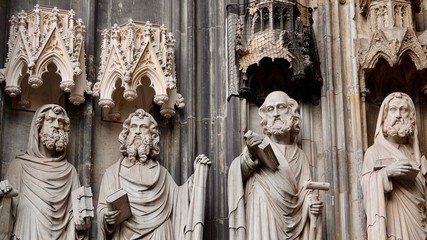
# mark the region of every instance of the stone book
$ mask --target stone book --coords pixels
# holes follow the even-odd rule
[[[273,171],[276,171],[279,165],[280,165],[274,152],[269,142],[265,140],[264,140],[257,146],[256,151],[256,153],[261,163],[268,168]],[[251,130],[248,130],[244,135],[245,142],[249,137],[256,135],[254,136],[259,136],[259,135]]]
[[[131,208],[130,207],[129,200],[127,192],[122,189],[117,190],[117,191],[106,197],[106,202],[108,210],[112,211],[115,210],[119,210],[120,212],[117,220],[117,224],[119,224],[123,222],[132,216]]]
[[[412,167],[406,175],[399,177],[401,179],[414,181],[417,176],[420,170],[420,167],[416,164],[409,162],[410,163]],[[377,159],[375,162],[374,167],[374,171],[376,171],[378,170],[386,167],[397,161],[399,161],[393,158],[385,158],[383,159]]]
[[[81,186],[83,187],[78,188],[73,191],[72,192],[72,197],[73,215],[75,220],[80,222],[84,220],[86,218],[93,218],[94,216],[93,195],[91,187],[87,187]]]
[[[270,143],[264,140],[261,144],[258,145],[257,152],[258,159],[262,162],[262,164],[268,168],[273,171],[276,171],[278,167],[280,164],[276,156],[271,147]]]

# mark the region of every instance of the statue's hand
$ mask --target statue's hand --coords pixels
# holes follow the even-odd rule
[[[252,160],[255,160],[256,156],[257,156],[256,151],[256,147],[263,142],[263,138],[261,137],[257,134],[253,132],[249,133],[251,134],[245,134],[245,138],[244,139],[248,149],[250,156]]]
[[[81,231],[88,230],[91,224],[91,219],[90,217],[87,217],[83,218],[83,220],[78,220],[75,222],[75,226],[76,230]]]
[[[3,180],[5,181],[0,181],[0,197],[5,197],[3,196],[10,197],[17,196],[17,194],[14,190],[12,193],[13,188],[10,184],[8,180]]]
[[[313,201],[309,206],[309,210],[310,214],[314,215],[316,216],[320,214],[323,208],[323,202],[321,201]]]
[[[194,166],[195,168],[199,165],[209,165],[207,166],[211,165],[212,161],[205,155],[203,154],[201,154],[197,156],[194,162]]]
[[[405,176],[413,170],[413,168],[411,164],[407,161],[396,161],[394,162],[385,168],[388,176],[390,178],[400,177]]]
[[[104,215],[104,219],[106,223],[113,226],[117,225],[118,215],[119,217],[120,211],[118,210],[112,210],[114,211],[107,210]]]

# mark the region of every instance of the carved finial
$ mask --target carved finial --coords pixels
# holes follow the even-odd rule
[[[174,38],[173,34],[170,31],[166,36],[166,45],[168,49],[168,51],[171,50],[173,50],[174,44],[177,41]]]
[[[74,18],[75,14],[74,10],[72,9],[71,8],[68,12],[68,15],[71,17],[69,18]]]
[[[134,26],[135,26],[132,19],[129,19],[128,23],[127,24],[128,29],[127,30],[128,35],[126,41],[127,61],[129,64],[132,60],[134,55]]]
[[[12,15],[9,21],[11,25],[12,26],[16,26],[18,18],[14,15]]]
[[[52,10],[51,17],[52,19],[51,20],[54,25],[56,25],[58,20],[58,15],[59,11],[57,7],[54,7]]]
[[[39,14],[41,10],[40,9],[38,4],[36,4],[33,11],[37,14]]]
[[[148,20],[145,25],[145,38],[144,40],[145,42],[149,42],[151,38],[151,29],[152,25]]]
[[[80,18],[78,18],[77,21],[77,25],[80,26],[85,26],[83,24],[83,20]]]
[[[167,29],[165,25],[163,23],[160,27],[160,29],[162,33],[166,33]]]
[[[21,27],[25,27],[26,23],[26,20],[27,14],[24,10],[20,10],[22,11],[18,13],[19,24]]]
[[[9,19],[10,24],[9,33],[9,37],[7,45],[8,45],[8,50],[6,60],[6,64],[7,64],[11,56],[11,54],[13,50],[13,46],[15,45],[15,41],[17,38],[17,28],[18,18],[14,15],[13,14],[10,20]]]
[[[118,39],[119,28],[117,24],[114,24],[111,30],[111,37],[113,41],[117,41]]]

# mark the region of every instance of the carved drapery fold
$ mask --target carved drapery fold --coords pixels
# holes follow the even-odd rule
[[[128,102],[132,102],[139,98],[147,111],[152,101],[161,107],[160,114],[166,118],[176,115],[174,107],[184,108],[184,100],[181,94],[177,93],[176,84],[174,45],[175,40],[172,33],[167,33],[167,28],[163,25],[155,25],[148,22],[143,23],[134,21],[131,18],[127,23],[120,26],[116,24],[110,29],[105,29],[103,33],[101,60],[98,76],[98,80],[94,86],[93,92],[95,96],[99,96],[99,105],[107,112],[104,118],[115,121],[119,121],[121,117],[121,105],[127,104],[121,100],[124,99]],[[154,89],[153,97],[148,93]],[[143,89],[138,90],[139,86]]]
[[[43,84],[48,84],[48,88],[57,88],[54,81],[46,81],[44,74],[49,72],[50,66],[54,65],[54,73],[60,77],[59,88],[65,92],[70,93],[69,99],[75,106],[85,102],[84,93],[91,94],[91,83],[87,81],[86,77],[84,43],[85,31],[85,26],[81,19],[75,19],[75,14],[73,10],[66,11],[55,8],[46,8],[36,5],[34,9],[27,12],[23,10],[17,16],[12,16],[10,20],[10,30],[8,44],[8,52],[4,69],[0,69],[0,81],[6,81],[5,91],[9,96],[14,97],[23,94],[27,96],[20,96],[21,107],[26,108],[32,108],[31,104],[31,100],[28,95],[31,90],[22,88],[38,88]],[[55,90],[51,90],[57,95],[64,94]],[[23,84],[23,79],[28,79],[28,84]]]

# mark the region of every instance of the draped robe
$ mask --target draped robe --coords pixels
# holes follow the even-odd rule
[[[415,124],[413,136],[406,136],[407,143],[399,145],[391,142],[386,139],[383,132],[384,116],[386,108],[386,103],[389,103],[396,94],[390,94],[384,99],[379,112],[374,139],[374,144],[368,148],[365,154],[363,163],[361,183],[364,197],[364,202],[367,219],[367,226],[368,240],[420,240],[427,239],[426,216],[426,182],[425,177],[426,169],[425,158],[421,158],[418,139],[418,130]],[[414,180],[405,180],[401,178],[389,178],[385,168],[374,169],[375,162],[380,159],[390,159],[408,161],[415,167],[419,167],[420,171]],[[410,108],[414,108],[414,105],[409,96],[403,93],[396,93],[402,96],[406,97]],[[414,119],[416,119],[415,112],[414,113]]]
[[[362,186],[367,217],[368,240],[397,239],[407,240],[418,239],[427,239],[426,216],[426,199],[425,179],[420,171],[414,181],[398,179],[394,180],[389,179],[385,167],[374,171],[374,165],[376,160],[390,158],[397,160],[413,161],[413,165],[419,165],[416,161],[414,150],[409,146],[401,145],[395,145],[382,138],[369,148],[366,152],[363,166],[362,179]]]
[[[229,214],[230,240],[252,240],[269,239],[273,240],[280,239],[308,239],[310,223],[308,210],[312,195],[311,191],[307,190],[303,187],[304,182],[310,180],[309,162],[303,151],[295,145],[286,146],[275,144],[265,137],[264,141],[269,141],[280,164],[277,171],[273,172],[265,167],[259,166],[254,173],[246,178],[244,169],[242,169],[242,162],[251,161],[247,148],[243,152],[240,156],[235,159],[230,166],[228,184],[228,198]],[[288,150],[288,160],[280,149],[284,147]]]
[[[72,208],[71,192],[80,187],[78,176],[75,168],[69,163],[65,157],[66,151],[62,151],[58,157],[49,158],[42,154],[39,147],[39,132],[36,124],[37,116],[57,105],[51,104],[47,104],[39,108],[34,115],[31,125],[26,154],[18,155],[10,164],[6,176],[13,188],[18,191],[19,196],[12,198],[11,221],[13,224],[12,239],[33,240],[41,240],[48,239],[61,240],[82,239],[87,237],[87,230],[77,233],[75,229],[75,224],[73,219]]]
[[[204,217],[205,186],[208,166],[204,165],[197,167],[193,178],[190,178],[183,186],[178,186],[174,181],[166,169],[155,161],[147,166],[140,164],[129,164],[128,158],[123,158],[107,169],[102,180],[97,210],[98,214],[98,239],[113,239],[117,240],[132,239],[202,239],[202,232]],[[105,213],[107,209],[105,198],[117,190],[122,189],[128,193],[129,200],[132,213],[131,217],[114,228],[107,224],[104,219]],[[127,168],[136,168],[134,172],[139,172],[137,168],[145,168],[149,168],[150,176],[134,176],[123,173]]]
[[[27,154],[18,156],[11,162],[6,178],[10,183],[20,194],[12,200],[12,215],[14,219],[13,239],[26,239],[31,240],[42,239],[61,239],[66,240],[79,238],[75,233],[75,229],[72,212],[71,192],[80,187],[78,176],[75,168],[64,159],[61,161],[48,162],[40,163],[40,159],[35,158]]]

